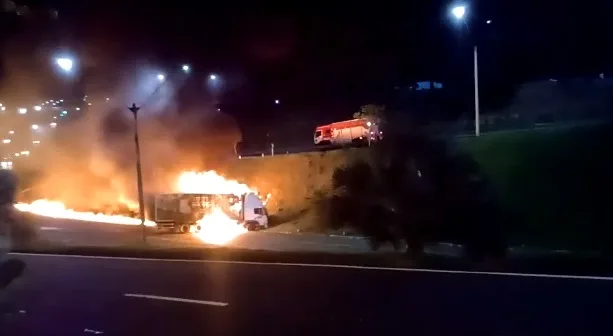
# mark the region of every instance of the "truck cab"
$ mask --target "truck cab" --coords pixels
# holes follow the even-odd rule
[[[326,126],[319,126],[315,129],[314,136],[314,144],[317,145],[327,145],[331,143],[332,139],[332,130],[330,126],[328,125],[324,125]]]
[[[268,214],[266,209],[262,201],[255,193],[249,193],[242,196],[242,206],[241,210],[242,214],[240,219],[241,219],[244,226],[250,231],[255,231],[268,228]]]

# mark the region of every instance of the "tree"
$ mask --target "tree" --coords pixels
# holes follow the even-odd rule
[[[385,121],[385,106],[381,105],[372,104],[369,104],[361,106],[360,110],[354,113],[353,116],[356,119],[367,119],[372,120],[376,122],[380,122]]]

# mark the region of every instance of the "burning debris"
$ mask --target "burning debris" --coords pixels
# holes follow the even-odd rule
[[[264,206],[269,198],[270,194],[262,201],[258,195],[256,190],[234,180],[229,180],[213,171],[205,172],[185,172],[180,174],[174,187],[175,194],[161,194],[175,203],[166,202],[167,209],[163,209],[164,203],[156,195],[154,208],[147,217],[145,225],[155,227],[162,228],[164,224],[170,223],[172,227],[179,228],[181,232],[190,232],[196,236],[205,243],[217,245],[224,245],[250,230],[256,230],[262,227],[267,227],[267,213]],[[30,203],[15,203],[15,208],[21,211],[48,217],[101,223],[131,225],[139,225],[138,212],[138,207],[136,203],[121,195],[118,199],[118,204],[109,206],[104,210],[100,210],[84,212],[68,209],[63,202],[40,199]],[[160,210],[170,210],[174,215],[163,219],[158,215]],[[183,216],[179,219],[176,214],[190,215],[192,219],[186,220],[187,216]],[[118,212],[128,214],[119,216]],[[194,213],[198,218],[193,218]]]

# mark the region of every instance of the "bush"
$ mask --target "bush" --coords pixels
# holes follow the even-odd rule
[[[347,223],[370,237],[375,249],[383,242],[391,242],[398,248],[404,240],[407,244],[409,253],[418,256],[422,253],[424,244],[441,240],[465,244],[471,257],[480,258],[487,254],[502,254],[505,249],[502,237],[501,217],[497,201],[487,181],[480,173],[477,164],[468,156],[453,153],[445,143],[419,135],[397,138],[373,151],[371,160],[361,160],[339,168],[333,174],[333,193],[327,200],[328,223]]]

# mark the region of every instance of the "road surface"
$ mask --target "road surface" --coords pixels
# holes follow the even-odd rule
[[[428,335],[575,335],[610,334],[609,314],[613,304],[613,278],[563,278],[551,277],[413,271],[229,262],[193,262],[53,256],[13,255],[26,261],[28,266],[26,276],[13,285],[8,293],[3,293],[4,311],[0,335],[322,335],[372,335],[395,334]]]
[[[142,229],[138,226],[129,225],[107,224],[70,220],[36,217],[36,224],[40,229],[40,238],[50,242],[70,246],[116,246],[127,245],[142,241]],[[370,252],[370,246],[366,240],[354,237],[331,236],[316,234],[294,234],[259,232],[249,232],[228,243],[228,247],[258,250],[285,251],[311,251],[345,253],[353,253]],[[195,247],[208,246],[191,234],[159,234],[153,228],[149,228],[147,240],[151,245],[161,247]]]

